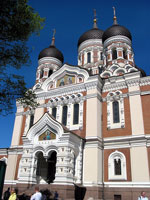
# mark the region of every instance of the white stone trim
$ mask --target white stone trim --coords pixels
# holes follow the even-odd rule
[[[108,162],[108,179],[111,180],[126,180],[127,178],[126,163],[126,159],[125,155],[122,152],[116,151],[114,152],[109,155]],[[114,159],[116,159],[116,158],[121,160],[121,175],[115,175],[114,170],[115,172],[114,167]]]
[[[111,137],[105,138],[104,139],[104,149],[114,149],[123,148],[140,147],[144,146],[146,147],[150,147],[150,134],[145,134],[147,135],[139,134],[141,135],[137,135],[121,136],[116,136],[115,138],[110,136]]]
[[[109,38],[106,40],[105,40],[104,44],[104,48],[105,48],[111,44],[111,43],[116,42],[120,42],[120,40],[123,44],[125,42],[126,43],[131,47],[132,44],[130,39],[129,38],[125,36],[117,35],[118,36],[113,36]]]
[[[40,58],[42,59],[38,60],[38,64],[39,66],[44,64],[48,64],[52,62],[53,64],[54,62],[57,66],[61,67],[62,66],[62,62],[56,58],[52,57],[43,57],[45,58]]]
[[[100,45],[101,49],[103,49],[102,44],[102,40],[100,39],[89,39],[81,43],[78,49],[78,53],[79,53],[88,46],[96,46],[98,48]]]
[[[89,75],[87,71],[76,66],[76,67],[68,65],[69,64],[64,64],[61,68],[54,73],[43,82],[41,89],[44,89],[42,90],[47,92],[50,84],[52,82],[56,82],[54,81],[61,77],[65,75],[66,73],[72,75],[80,76],[84,77],[84,81],[86,81],[89,77]],[[67,89],[69,86],[70,85],[67,85]],[[63,88],[64,90],[65,85]],[[72,88],[72,85],[71,86]],[[60,88],[59,89],[60,91]]]
[[[124,128],[125,126],[124,108],[124,99],[125,98],[121,97],[122,92],[121,91],[117,91],[115,92],[109,92],[107,96],[108,97],[107,102],[107,128],[109,129]],[[119,119],[120,119],[118,123],[113,123],[113,102],[116,101],[119,103]]]
[[[126,182],[104,182],[104,185],[107,187],[113,188],[113,187],[117,188],[115,187],[120,188],[150,188],[150,186],[149,182],[131,182],[133,181],[129,182],[128,181]]]

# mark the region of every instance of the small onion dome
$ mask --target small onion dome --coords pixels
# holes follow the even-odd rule
[[[63,64],[64,59],[63,54],[54,46],[50,45],[49,47],[42,50],[39,55],[38,59],[40,59],[46,57],[52,57],[56,58],[62,62]]]
[[[55,46],[55,39],[54,34],[52,40],[50,47],[49,45],[49,47],[42,50],[39,55],[38,59],[40,59],[46,57],[51,57],[56,58],[62,62],[62,64],[64,60],[63,53],[62,55],[61,51],[58,50]]]
[[[93,24],[93,28],[89,30],[81,35],[78,41],[78,48],[80,44],[85,41],[91,39],[102,39],[102,36],[104,31],[99,29],[98,30],[97,24],[96,13],[93,21],[94,23]]]
[[[94,29],[89,30],[82,35],[81,36],[78,41],[78,48],[80,44],[85,41],[89,39],[102,39],[103,32],[104,31],[97,28],[92,28]]]
[[[132,42],[132,38],[131,34],[128,29],[123,26],[119,25],[117,22],[116,12],[115,7],[113,7],[114,13],[113,21],[114,21],[112,26],[107,29],[104,33],[102,39],[103,42],[109,38],[114,36],[118,36],[119,35],[128,37]]]
[[[115,24],[113,25],[107,29],[104,33],[102,37],[103,42],[109,38],[111,37],[120,35],[128,37],[132,42],[132,37],[130,31],[126,28],[123,26],[116,24]]]

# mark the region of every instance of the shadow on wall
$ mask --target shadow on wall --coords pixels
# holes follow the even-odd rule
[[[86,190],[86,188],[84,187],[80,187],[76,185],[75,186],[75,200],[83,200],[85,196]]]

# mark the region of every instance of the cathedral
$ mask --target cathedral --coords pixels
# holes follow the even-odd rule
[[[4,172],[1,179],[4,183],[3,189],[14,186],[19,189],[19,192],[23,192],[30,193],[34,190],[34,186],[38,184],[41,189],[47,188],[52,191],[57,191],[59,195],[60,199],[82,199],[86,200],[91,197],[95,200],[136,200],[141,191],[146,191],[148,197],[150,194],[150,113],[148,109],[150,106],[150,77],[146,75],[144,71],[135,65],[134,54],[132,47],[132,36],[129,30],[125,27],[118,24],[116,16],[114,11],[113,25],[109,27],[104,31],[98,28],[96,16],[94,17],[93,28],[87,31],[80,36],[77,44],[78,52],[77,66],[63,63],[64,59],[62,52],[55,47],[55,33],[49,47],[44,49],[39,53],[35,84],[32,89],[35,93],[37,98],[38,106],[35,110],[18,103],[16,103],[17,108],[13,132],[12,140],[10,148],[4,149],[0,149],[0,158],[1,166],[0,170]]]

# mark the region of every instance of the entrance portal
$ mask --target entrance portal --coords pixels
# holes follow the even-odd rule
[[[55,179],[56,167],[57,153],[55,151],[51,151],[49,154],[48,159],[44,158],[43,154],[42,152],[38,152],[37,155],[37,168],[36,172],[37,180],[38,183],[43,182],[43,181],[49,183],[47,184],[53,183],[53,182]]]
[[[52,184],[55,179],[56,167],[56,154],[58,154],[54,151],[52,152],[51,153],[48,159],[48,166],[47,177],[47,181],[50,185],[51,182]]]

